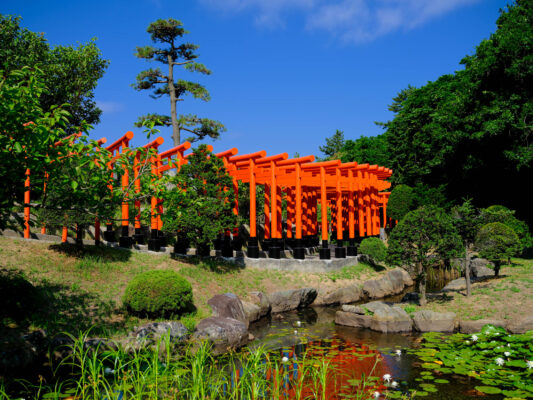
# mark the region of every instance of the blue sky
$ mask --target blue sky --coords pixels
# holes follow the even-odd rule
[[[22,25],[33,31],[43,32],[51,45],[86,42],[95,37],[104,57],[111,63],[94,96],[104,112],[100,122],[91,133],[91,138],[107,137],[111,142],[130,129],[135,133],[133,146],[145,144],[146,138],[142,131],[132,127],[138,116],[150,112],[169,113],[169,99],[152,100],[146,91],[137,93],[130,85],[141,70],[158,66],[133,57],[135,47],[150,44],[146,28],[154,19],[171,17],[182,21],[190,33],[185,39],[200,45],[199,60],[212,70],[212,76],[202,76],[181,70],[177,71],[179,77],[203,83],[211,92],[212,100],[207,103],[189,98],[178,104],[180,113],[194,113],[223,122],[228,129],[218,141],[207,140],[218,152],[236,146],[241,154],[261,150],[274,154],[282,152],[320,155],[318,147],[338,129],[344,130],[346,139],[377,135],[382,131],[373,121],[388,121],[393,115],[386,109],[393,97],[409,84],[418,86],[461,68],[459,62],[465,55],[473,53],[476,45],[496,29],[495,20],[508,2],[500,0],[136,0],[79,1],[1,0],[0,13],[22,15]],[[171,131],[165,129],[159,134],[165,138],[164,150],[171,147]]]

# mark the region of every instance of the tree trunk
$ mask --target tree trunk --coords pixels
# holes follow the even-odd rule
[[[420,306],[425,306],[427,305],[426,292],[426,274],[420,262],[418,266],[419,274],[419,300]]]
[[[500,261],[495,261],[494,264],[494,272],[496,277],[500,276],[499,275],[500,267],[501,264]]]
[[[467,297],[471,296],[471,280],[470,276],[471,264],[471,255],[467,248],[466,250],[465,259],[465,273],[466,289],[466,293]]]
[[[172,137],[175,146],[177,146],[181,143],[180,132],[177,115],[177,106],[176,89],[174,85],[173,74],[173,62],[172,57],[168,54],[167,58],[169,66],[168,81],[168,85],[170,97],[171,107],[171,112],[172,130],[173,128]]]

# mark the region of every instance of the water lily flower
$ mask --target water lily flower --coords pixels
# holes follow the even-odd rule
[[[511,347],[511,344],[509,343],[508,342],[507,347]]]
[[[532,369],[533,367],[533,361],[528,361],[526,362],[528,369]]]
[[[374,393],[374,398],[376,398],[376,399],[380,397],[381,395],[381,393],[377,391],[375,392]]]
[[[504,352],[504,355],[507,357],[509,357],[511,353],[509,351],[505,351],[507,352]]]
[[[399,356],[403,353],[402,352],[399,348],[397,351],[396,349],[396,355]]]
[[[282,356],[282,360],[281,358],[282,363],[287,363],[289,361],[288,357],[284,356],[283,358]]]
[[[386,382],[390,382],[391,380],[391,376],[390,374],[387,374],[383,375],[383,380]]]
[[[104,370],[104,374],[107,375],[111,375],[115,373],[116,372],[112,369],[108,367],[107,366]]]
[[[471,339],[474,341],[477,341],[479,339],[477,335],[473,334],[475,335],[472,335]]]
[[[397,383],[399,382],[393,381],[391,384],[392,387],[394,388],[398,387],[399,384]]]
[[[467,345],[470,345],[471,342],[468,340],[465,342]]]
[[[299,327],[301,326],[301,321],[296,321],[296,326]]]
[[[296,330],[294,330],[294,334],[297,335],[298,333],[298,331]]]
[[[503,359],[498,357],[495,361],[498,366],[502,366],[504,365],[504,361]]]

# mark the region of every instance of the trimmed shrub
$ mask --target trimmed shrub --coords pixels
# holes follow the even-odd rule
[[[516,255],[520,249],[520,243],[518,237],[512,228],[500,222],[494,222],[482,226],[479,231],[476,238],[476,248],[478,249],[480,256],[486,258],[494,264],[495,275],[498,276],[500,267],[503,262],[509,258]]]
[[[520,253],[521,253],[533,247],[533,237],[530,233],[528,225],[524,222],[515,217],[515,210],[511,210],[504,206],[500,205],[493,205],[485,209],[481,210],[481,215],[485,224],[495,222],[500,222],[513,229],[517,236],[520,242]]]
[[[410,211],[416,208],[415,195],[414,189],[409,186],[405,185],[397,185],[392,191],[389,198],[387,205],[387,215],[391,218],[396,220],[400,220]]]
[[[158,316],[165,316],[173,314],[179,314],[190,310],[193,304],[192,289],[191,284],[184,278],[176,272],[169,270],[152,270],[138,275],[128,284],[123,298],[123,302],[130,312],[143,315]]]
[[[383,241],[378,238],[374,237],[370,237],[362,240],[359,249],[360,253],[368,256],[376,263],[381,263],[385,261],[387,254],[387,249]]]

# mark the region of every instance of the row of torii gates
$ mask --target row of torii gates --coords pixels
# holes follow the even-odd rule
[[[357,255],[356,238],[378,235],[381,229],[389,222],[386,212],[387,203],[390,192],[383,192],[391,186],[385,179],[391,176],[392,170],[379,165],[359,164],[355,162],[343,163],[339,160],[314,162],[314,155],[289,159],[287,153],[268,156],[264,150],[239,156],[236,147],[214,155],[222,159],[232,180],[236,199],[233,212],[238,215],[238,182],[249,183],[249,236],[247,246],[247,256],[254,259],[260,256],[258,235],[256,200],[257,195],[256,185],[264,185],[264,238],[262,242],[262,250],[267,250],[270,258],[279,258],[286,244],[293,249],[293,258],[305,260],[306,248],[318,245],[321,237],[322,245],[319,251],[321,259],[330,259],[328,212],[318,212],[328,207],[331,213],[331,235],[336,238],[335,258]],[[149,160],[152,173],[162,174],[172,169],[178,171],[182,165],[188,162],[188,155],[183,154],[192,146],[188,141],[161,153],[156,152],[165,139],[160,137],[142,147],[156,150],[155,155]],[[130,204],[126,202],[122,204],[120,247],[131,247],[133,243],[144,244],[145,240],[141,227],[140,202],[133,204],[135,235],[129,237]],[[147,242],[149,250],[158,251],[165,242],[160,215],[165,205],[154,196],[151,200],[150,237]],[[239,236],[239,226],[227,228],[222,239],[214,247],[224,256],[233,257],[233,251],[239,251],[243,248]],[[133,132],[127,132],[124,136],[105,148],[115,156],[124,151],[133,137]],[[29,237],[30,174],[27,170],[25,200],[25,237]],[[140,192],[139,165],[140,161],[138,152],[134,162],[134,187]],[[103,236],[106,241],[112,242],[116,241],[113,225],[109,222]],[[121,177],[121,184],[125,189],[131,182],[127,171],[116,171]],[[95,243],[100,243],[100,225],[98,219],[95,224]],[[282,222],[282,199],[286,199],[286,220]],[[175,247],[176,252],[185,253],[186,249],[179,241]],[[67,241],[67,228],[63,227],[63,241]],[[107,142],[104,137],[97,142],[102,146]],[[208,145],[209,152],[214,148]]]

